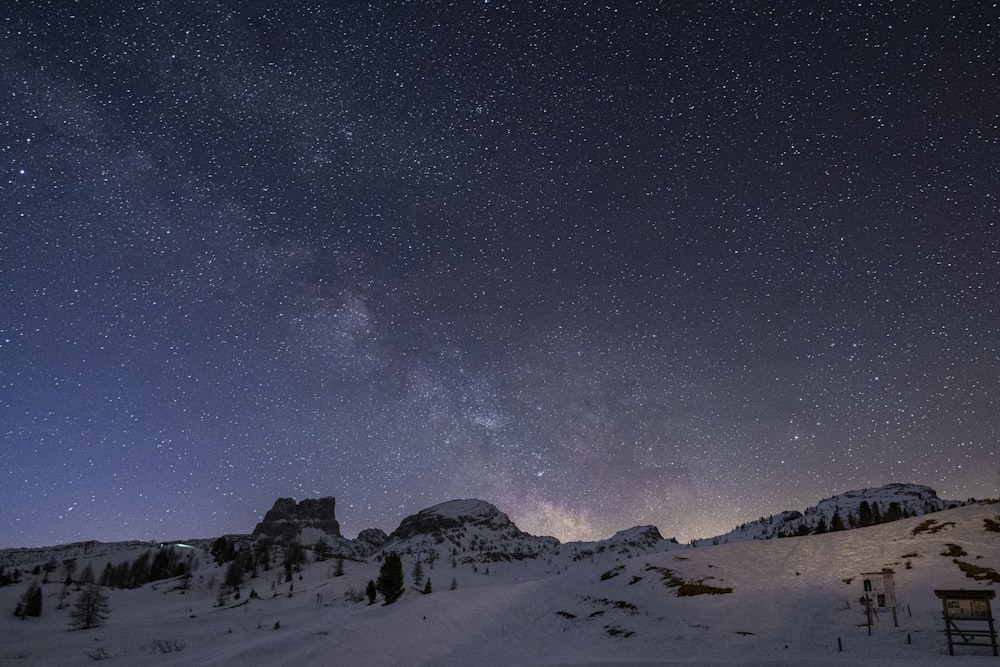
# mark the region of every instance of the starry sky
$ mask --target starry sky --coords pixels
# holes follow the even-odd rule
[[[334,496],[345,537],[372,526],[391,532],[404,516],[454,497],[494,502],[527,532],[597,540],[634,524],[652,524],[683,541],[715,535],[774,511],[803,508],[838,492],[892,482],[928,483],[945,499],[997,495],[1000,425],[1000,9],[987,3],[909,2],[472,2],[26,2],[7,7],[0,25],[0,507],[0,548],[83,540],[178,539],[250,531],[277,497]]]

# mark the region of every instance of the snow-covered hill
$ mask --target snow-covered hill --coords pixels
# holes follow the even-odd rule
[[[560,555],[488,563],[438,560],[423,567],[434,587],[425,595],[411,578],[416,554],[406,555],[406,591],[398,603],[368,605],[359,592],[378,573],[378,562],[343,561],[343,576],[337,576],[336,560],[309,561],[288,582],[280,566],[245,577],[240,597],[219,601],[218,590],[227,570],[200,547],[180,547],[191,566],[190,580],[168,579],[133,589],[109,589],[110,614],[104,626],[89,630],[70,630],[69,608],[57,609],[64,588],[61,575],[41,584],[45,602],[41,617],[21,621],[10,613],[32,579],[31,568],[46,562],[22,563],[22,583],[0,589],[0,665],[77,665],[99,660],[110,665],[422,665],[749,664],[766,665],[922,665],[995,663],[988,648],[957,648],[960,658],[948,658],[936,588],[959,588],[995,591],[1000,584],[1000,505],[975,504],[866,528],[786,539],[685,547],[628,557],[607,547],[594,557],[572,558],[577,545],[559,545]],[[870,636],[860,604],[862,573],[893,568],[898,600],[898,628],[885,610],[880,610]],[[79,553],[76,566],[100,572],[106,560],[138,554],[147,546],[138,543],[110,554]]]
[[[802,511],[789,510],[740,525],[728,533],[711,538],[695,540],[694,545],[720,544],[744,541],[777,538],[862,527],[962,506],[964,502],[939,499],[935,491],[929,487],[915,484],[892,483],[881,487],[849,491],[826,499]]]

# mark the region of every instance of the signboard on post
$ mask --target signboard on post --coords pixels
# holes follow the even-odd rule
[[[961,638],[961,645],[991,647],[994,657],[999,655],[996,629],[991,609],[990,601],[995,595],[994,590],[935,590],[935,595],[942,600],[949,655],[954,655],[955,638]],[[970,627],[970,623],[987,623],[988,629],[978,625]],[[977,640],[977,639],[988,640],[988,644]]]

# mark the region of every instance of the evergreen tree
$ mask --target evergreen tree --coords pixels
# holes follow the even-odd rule
[[[900,503],[895,501],[889,503],[886,513],[883,516],[883,522],[889,522],[896,521],[903,518],[903,512]]]
[[[223,536],[214,541],[209,552],[217,565],[221,565],[232,560],[235,556],[235,547],[227,538]]]
[[[392,604],[401,597],[404,591],[404,579],[401,559],[398,553],[390,551],[380,569],[376,582],[377,591],[382,594],[386,605]]]
[[[66,599],[69,595],[69,587],[64,584],[59,594],[59,601],[56,608],[60,610],[64,609],[66,605],[65,602]]]
[[[126,587],[131,588],[138,588],[149,582],[152,553],[148,550],[139,555],[129,566]]]
[[[835,511],[832,517],[831,522],[831,531],[840,531],[845,530],[845,526],[843,521],[839,513],[839,511]]]
[[[374,580],[370,580],[367,585],[365,593],[368,599],[369,605],[374,604],[376,600],[377,596],[377,589]]]
[[[414,585],[419,587],[422,583],[424,574],[422,564],[420,560],[417,560],[414,564],[412,571],[412,576]]]
[[[97,585],[88,584],[81,591],[71,612],[71,625],[79,629],[87,629],[100,626],[107,618],[109,611],[108,597]]]
[[[880,506],[878,502],[874,501],[871,504],[872,521],[873,525],[876,524],[882,523],[883,520]]]
[[[343,558],[338,558],[334,573],[334,577],[341,577],[345,575],[344,567]]]
[[[292,540],[285,546],[284,556],[285,582],[292,582],[292,571],[301,571],[301,563],[304,563],[306,559],[304,550],[301,544],[296,540]]]
[[[42,606],[42,591],[37,581],[33,581],[25,592],[20,598],[15,610],[14,614],[23,620],[28,616],[37,617],[41,616]]]
[[[828,530],[826,523],[825,518],[821,516],[814,530],[814,534],[825,534]]]
[[[243,582],[244,571],[242,559],[238,558],[234,558],[229,564],[224,581],[225,585],[235,589]]]
[[[110,561],[108,561],[102,573],[100,581],[100,585],[107,587],[111,586],[113,581],[114,571]]]
[[[269,571],[271,564],[270,546],[269,540],[261,539],[254,545],[254,551],[257,562],[262,564],[265,571]]]
[[[216,606],[220,607],[224,606],[228,604],[229,588],[225,583],[219,585],[217,593],[216,602]]]
[[[326,539],[321,536],[314,544],[313,548],[315,555],[317,561],[323,561],[330,557],[332,551],[330,546]]]
[[[432,591],[431,579],[429,578],[428,578],[422,592],[424,594],[430,594]]]
[[[870,526],[873,522],[873,517],[871,508],[867,501],[863,500],[859,505],[858,510],[858,519],[857,524],[859,528]]]
[[[457,584],[457,579],[453,577],[452,581],[450,585],[449,590],[456,590],[458,585]]]

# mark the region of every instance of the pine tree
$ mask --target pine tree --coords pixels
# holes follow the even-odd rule
[[[424,594],[430,594],[432,591],[431,579],[429,578],[428,578],[422,592]]]
[[[858,527],[860,528],[872,525],[873,521],[873,517],[871,508],[868,503],[869,502],[863,500],[859,505],[858,510]]]
[[[831,522],[831,531],[840,531],[845,530],[845,526],[843,521],[839,513],[839,511],[835,511],[832,517]]]
[[[450,585],[449,590],[456,590],[458,586],[457,583],[457,579],[453,577],[452,581]]]
[[[35,617],[41,616],[43,599],[41,587],[34,583],[33,589],[29,589],[30,594],[28,602],[27,615]]]
[[[386,605],[392,604],[401,597],[404,591],[404,581],[402,563],[399,554],[395,552],[390,552],[386,557],[380,569],[376,582],[377,591],[382,594]]]
[[[42,606],[42,591],[37,581],[33,581],[25,592],[19,599],[15,609],[14,614],[23,620],[28,616],[37,617],[41,616]]]
[[[244,575],[244,570],[242,560],[239,558],[234,558],[229,564],[226,574],[224,584],[235,589],[242,583]]]
[[[365,593],[368,599],[369,605],[374,604],[376,600],[377,596],[377,592],[376,585],[374,580],[370,580],[367,585]]]
[[[229,590],[228,586],[224,583],[219,585],[217,593],[216,602],[216,606],[222,607],[228,604],[229,598]]]
[[[821,516],[818,521],[814,530],[814,534],[825,534],[828,530],[827,525],[824,517]]]
[[[71,612],[71,625],[79,629],[87,629],[100,626],[107,618],[109,610],[108,596],[95,584],[88,584],[81,591]]]
[[[419,587],[423,581],[423,569],[421,561],[417,560],[414,564],[412,571],[412,576],[414,585]]]
[[[112,585],[114,574],[114,570],[110,562],[107,563],[102,573],[100,581],[100,585],[107,587]]]
[[[254,551],[257,562],[262,564],[265,571],[269,571],[271,565],[270,542],[264,539],[260,539],[254,546]]]
[[[343,558],[338,558],[334,573],[334,577],[341,577],[345,575],[344,567]]]
[[[221,565],[231,560],[235,557],[235,547],[227,538],[223,536],[214,541],[210,549],[210,553],[217,565]]]
[[[325,538],[321,536],[314,544],[313,549],[317,561],[323,561],[330,557],[332,550],[329,544]]]

